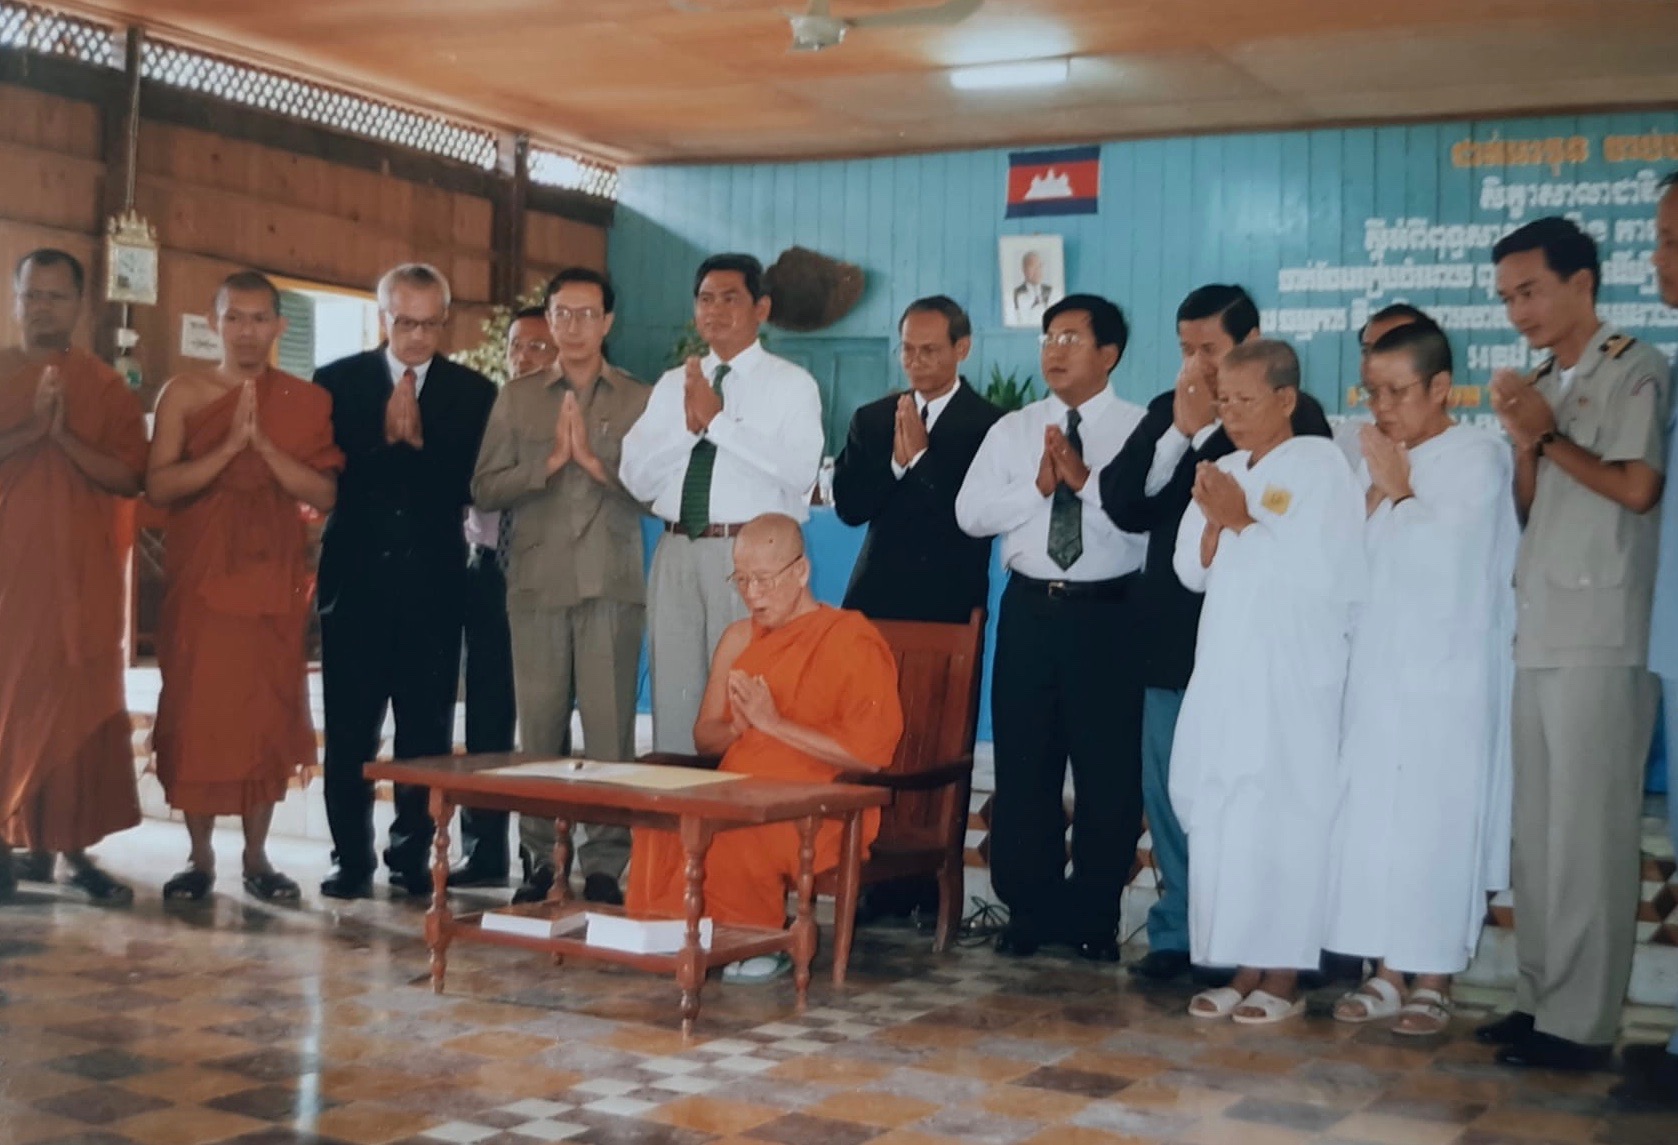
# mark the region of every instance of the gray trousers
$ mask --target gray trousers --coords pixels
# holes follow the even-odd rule
[[[733,570],[731,538],[694,538],[666,532],[661,538],[654,555],[649,586],[650,650],[654,749],[664,752],[693,753],[693,730],[708,678],[712,656],[726,626],[749,615],[745,605],[727,579]]]
[[[558,755],[568,751],[573,705],[580,714],[583,728],[582,754],[597,760],[624,761],[635,758],[634,730],[639,656],[645,609],[640,605],[594,598],[567,609],[547,611],[514,611],[509,614],[522,750],[541,755]],[[599,872],[620,879],[629,859],[630,837],[627,828],[584,824],[576,859],[585,876]],[[520,843],[536,864],[550,863],[555,840],[552,820],[520,815]]]
[[[1658,683],[1646,670],[1629,666],[1517,669],[1512,711],[1514,800],[1512,875],[1519,970],[1515,1008],[1535,1016],[1538,1031],[1593,1046],[1615,1042],[1631,970],[1640,888],[1640,823],[1643,780],[1658,702]]]

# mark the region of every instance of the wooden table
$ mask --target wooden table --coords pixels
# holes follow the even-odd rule
[[[556,963],[571,956],[675,974],[682,991],[683,1032],[690,1034],[700,1008],[700,993],[708,969],[760,955],[785,952],[793,957],[798,1006],[805,1007],[816,938],[813,905],[815,836],[822,819],[840,819],[845,825],[841,869],[855,873],[861,849],[861,812],[889,802],[889,790],[861,785],[797,783],[751,777],[699,785],[675,791],[658,791],[611,784],[494,773],[497,769],[544,758],[519,752],[372,762],[366,769],[367,778],[428,787],[436,832],[433,851],[433,896],[425,921],[433,989],[442,992],[449,944],[456,939],[551,953]],[[667,830],[680,837],[686,856],[686,931],[684,948],[675,954],[639,954],[593,947],[574,935],[537,938],[482,929],[482,912],[455,916],[448,904],[449,832],[455,808],[460,805],[552,818],[555,822],[554,882],[547,901],[497,909],[550,919],[585,911],[620,914],[621,908],[573,903],[564,873],[570,862],[570,825],[577,821]],[[795,920],[787,930],[715,925],[709,949],[700,946],[705,859],[712,838],[721,831],[788,821],[797,823],[801,842]],[[843,983],[844,965],[835,960],[835,982]]]

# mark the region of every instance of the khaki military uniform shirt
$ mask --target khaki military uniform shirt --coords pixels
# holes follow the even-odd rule
[[[1640,666],[1646,662],[1651,601],[1658,545],[1659,512],[1637,514],[1586,488],[1546,457],[1540,457],[1534,498],[1522,539],[1516,577],[1518,608],[1516,656],[1517,667]],[[1553,358],[1541,368],[1534,383],[1555,410],[1558,432],[1605,461],[1639,461],[1663,471],[1669,388],[1666,362],[1657,350],[1603,325],[1596,332],[1566,385]]]
[[[555,428],[565,392],[571,387],[558,367],[509,381],[500,393],[489,417],[472,484],[474,503],[485,511],[512,510],[508,571],[508,611],[558,610],[595,598],[643,605],[646,595],[640,522],[644,508],[625,490],[617,477],[624,435],[645,409],[652,388],[609,364],[593,386],[577,393],[591,446],[608,472],[609,484],[598,483],[572,461],[550,477],[545,466],[555,443]]]

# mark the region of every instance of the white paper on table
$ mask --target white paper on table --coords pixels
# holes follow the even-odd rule
[[[529,762],[491,769],[480,774],[488,774],[610,784],[652,790],[675,790],[740,779],[741,775],[737,773],[648,764],[596,761],[577,759],[554,759]]]

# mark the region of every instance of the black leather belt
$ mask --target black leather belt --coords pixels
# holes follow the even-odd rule
[[[1008,588],[1050,598],[1114,600],[1124,599],[1138,575],[1130,574],[1121,577],[1096,581],[1046,580],[1027,576],[1017,572],[1011,572]]]

